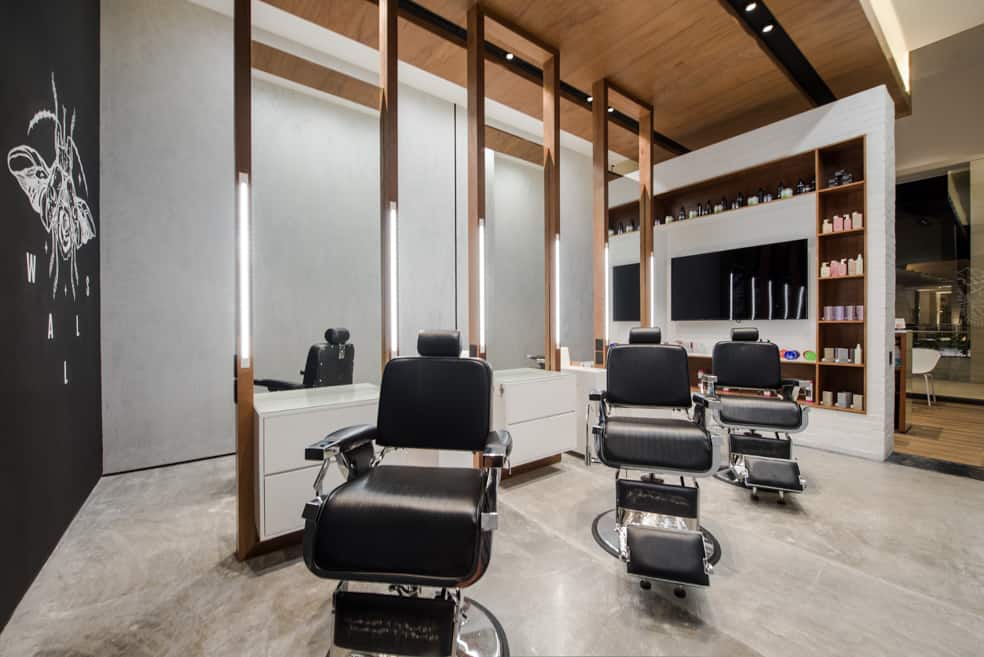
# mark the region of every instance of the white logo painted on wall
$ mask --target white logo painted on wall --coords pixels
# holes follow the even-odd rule
[[[49,234],[44,248],[49,255],[48,271],[53,299],[57,296],[63,266],[68,266],[67,281],[62,283],[63,294],[67,296],[70,290],[74,300],[79,282],[77,251],[95,237],[95,222],[88,204],[83,196],[88,196],[88,186],[80,155],[74,137],[76,115],[74,109],[69,120],[67,106],[59,106],[55,79],[52,73],[53,108],[38,110],[27,125],[28,136],[41,122],[50,121],[54,127],[52,160],[49,165],[38,151],[27,145],[15,146],[7,154],[7,167],[28,198],[32,209],[39,215],[42,227]],[[29,283],[35,280],[34,253],[27,256]]]
[[[76,112],[59,103],[54,73],[51,80],[52,107],[37,110],[27,124],[26,136],[45,139],[36,128],[51,122],[53,133],[50,163],[38,150],[25,143],[11,148],[7,155],[7,168],[26,196],[31,209],[38,215],[44,233],[41,247],[48,258],[48,281],[50,292],[42,321],[48,340],[53,343],[59,336],[69,336],[69,329],[56,331],[59,312],[49,312],[65,303],[72,304],[73,310],[63,315],[64,320],[74,322],[74,340],[81,338],[82,332],[78,310],[79,297],[87,298],[91,294],[89,273],[81,277],[78,270],[78,251],[96,237],[95,219],[86,199],[90,194],[83,164],[75,138]],[[29,286],[38,285],[38,253],[27,251],[25,255],[26,281]],[[62,369],[57,373],[64,386],[69,384],[70,367],[67,360],[62,360]],[[59,301],[59,291],[65,300]]]

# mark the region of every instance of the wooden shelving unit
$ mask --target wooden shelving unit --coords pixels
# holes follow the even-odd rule
[[[816,150],[816,166],[818,186],[817,203],[817,258],[816,269],[819,275],[821,263],[855,257],[860,254],[864,262],[862,274],[836,277],[818,278],[817,295],[817,352],[821,360],[817,365],[815,395],[818,402],[822,400],[824,391],[831,392],[835,405],[838,392],[849,392],[853,395],[863,395],[863,405],[861,409],[818,404],[820,408],[845,412],[865,413],[867,401],[866,378],[866,362],[868,355],[866,339],[867,297],[867,274],[868,268],[866,242],[867,217],[865,175],[865,140],[861,137]],[[849,214],[853,212],[862,212],[864,228],[830,233],[822,233],[822,223],[836,215]],[[821,361],[825,348],[853,348],[860,344],[862,348],[862,363],[838,363]],[[823,307],[839,305],[864,306],[865,311],[862,320],[823,320]],[[828,181],[836,170],[844,170],[851,174],[853,182],[836,186],[828,186]]]
[[[682,206],[686,215],[699,203],[718,202],[723,198],[730,203],[740,191],[746,197],[763,189],[775,195],[780,181],[786,186],[795,188],[798,181],[815,182],[815,192],[804,192],[815,196],[817,245],[816,346],[819,362],[782,361],[783,376],[803,379],[812,378],[814,385],[814,401],[806,404],[813,407],[849,413],[865,414],[867,402],[866,377],[867,346],[866,334],[868,271],[866,231],[868,224],[866,200],[865,138],[859,137],[669,191],[654,197],[653,216],[657,224],[664,224],[667,216],[674,216],[674,224],[729,214],[740,222],[740,213],[753,205],[678,221],[676,218]],[[827,261],[855,258],[860,253],[864,261],[863,274],[819,279],[820,263]],[[823,221],[835,215],[849,214],[856,211],[863,214],[864,228],[828,233],[822,233]],[[854,348],[859,343],[862,348],[864,362],[860,363],[835,363],[822,361],[824,347]],[[823,320],[823,307],[837,305],[865,306],[864,320]],[[628,225],[639,216],[638,202],[613,207],[609,212],[609,226],[614,229],[621,223]],[[859,409],[821,404],[824,390],[831,392],[836,405],[837,392],[850,392],[854,395],[863,395],[863,407]],[[709,366],[709,357],[691,355],[691,381],[696,385],[696,370]],[[850,174],[852,182],[834,186],[828,184],[834,172],[842,170]],[[775,198],[769,205],[787,200]]]

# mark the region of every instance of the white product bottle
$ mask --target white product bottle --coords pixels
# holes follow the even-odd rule
[[[828,234],[833,232],[833,226],[831,220],[825,219],[822,223],[822,234]]]
[[[862,348],[859,342],[856,346],[854,354],[855,354],[854,361],[857,364],[863,364]]]
[[[822,262],[820,270],[820,278],[829,278],[831,275],[831,270],[829,264],[826,262]]]
[[[854,275],[857,273],[856,268],[856,261],[853,259],[848,259],[847,270],[847,275]]]
[[[864,274],[863,261],[862,255],[859,252],[856,262],[856,274],[860,275]]]

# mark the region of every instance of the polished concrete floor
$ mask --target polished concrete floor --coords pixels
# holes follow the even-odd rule
[[[703,524],[717,535],[725,550],[709,587],[678,601],[667,587],[646,591],[593,542],[590,529],[593,517],[613,505],[612,471],[598,465],[589,469],[571,456],[559,464],[511,478],[504,487],[501,522],[489,571],[468,593],[496,613],[507,631],[513,655],[632,654],[810,656],[980,655],[984,634],[984,483],[972,479],[802,449],[797,453],[811,488],[783,508],[767,497],[753,503],[746,492],[711,479],[702,482]],[[242,564],[232,557],[234,531],[234,465],[231,457],[102,479],[0,637],[1,657],[285,656],[324,655],[331,584],[308,574],[296,548]]]

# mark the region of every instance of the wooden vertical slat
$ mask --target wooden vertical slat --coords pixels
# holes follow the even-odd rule
[[[380,128],[379,139],[380,153],[381,271],[382,313],[381,360],[383,368],[399,346],[394,344],[389,328],[398,310],[390,304],[390,295],[394,293],[391,268],[397,265],[390,260],[390,250],[397,238],[397,234],[391,234],[390,211],[391,204],[398,204],[398,34],[397,30],[398,0],[380,0],[378,6],[379,26],[380,82]]]
[[[469,351],[472,356],[485,358],[485,349],[479,339],[479,244],[478,240],[479,222],[485,220],[485,146],[484,142],[485,110],[484,17],[481,6],[474,4],[468,12],[467,69],[468,152],[468,271],[469,293]]]
[[[559,88],[560,76],[559,55],[554,54],[546,60],[543,67],[543,165],[544,175],[545,283],[545,370],[560,370],[559,348],[555,339],[559,329],[555,308],[558,301],[559,290],[555,282],[556,253],[555,242],[560,236],[560,100]]]
[[[608,239],[608,193],[607,170],[608,144],[608,85],[605,79],[594,82],[592,89],[593,98],[592,105],[593,186],[593,224],[594,320],[594,364],[599,367],[604,367],[607,349],[606,334],[605,282],[606,278],[605,250]]]
[[[257,458],[254,441],[253,414],[253,356],[245,368],[239,354],[252,345],[240,345],[239,308],[240,288],[244,283],[239,274],[238,230],[236,230],[237,244],[235,260],[237,276],[236,305],[237,326],[235,367],[236,433],[237,540],[236,555],[241,560],[249,556],[259,540],[255,520],[255,485],[257,474]],[[239,177],[241,173],[251,174],[251,0],[236,0],[234,7],[234,156],[235,166],[232,189],[236,199],[236,222],[239,216]]]
[[[648,326],[652,324],[651,318],[652,292],[653,283],[650,267],[654,236],[653,229],[654,214],[653,209],[653,150],[652,145],[653,123],[653,113],[651,107],[640,108],[639,121],[639,189],[640,199],[639,210],[640,232],[640,314],[641,326]]]

